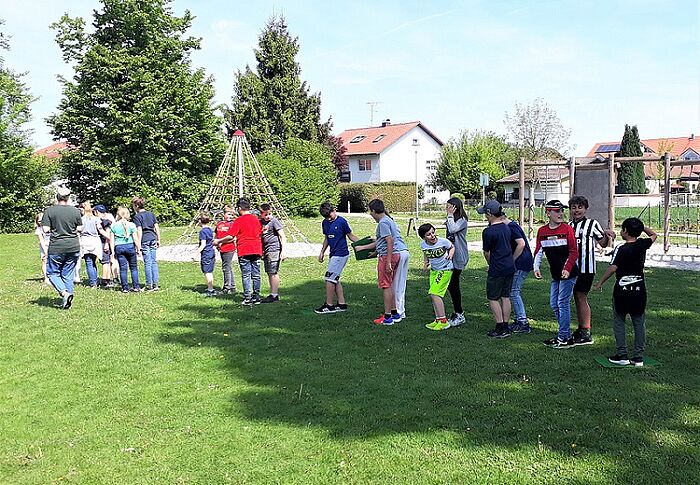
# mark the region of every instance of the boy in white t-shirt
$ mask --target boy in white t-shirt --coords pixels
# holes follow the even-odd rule
[[[435,320],[425,326],[429,329],[437,331],[449,329],[450,325],[447,320],[443,298],[447,291],[454,267],[452,260],[455,251],[455,247],[448,239],[436,237],[435,229],[432,224],[427,223],[419,226],[418,233],[423,240],[420,246],[424,256],[424,271],[430,269],[430,287],[428,293],[431,298],[435,314]]]

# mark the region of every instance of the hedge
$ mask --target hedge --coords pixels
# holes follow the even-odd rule
[[[340,200],[339,209],[345,212],[350,202],[350,212],[366,212],[368,209],[367,205],[371,199],[378,198],[383,200],[388,211],[393,212],[410,212],[415,210],[415,183],[407,182],[386,182],[382,183],[344,183],[340,184]],[[419,184],[419,196],[423,196],[423,187]]]

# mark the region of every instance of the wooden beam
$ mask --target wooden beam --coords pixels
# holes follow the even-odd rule
[[[571,157],[569,161],[569,175],[570,181],[569,196],[570,200],[575,194],[575,175],[576,165],[575,167],[576,157]]]
[[[615,157],[612,153],[608,158],[608,173],[609,177],[608,192],[608,229],[613,230],[614,232],[615,224]]]
[[[667,253],[670,247],[670,190],[671,168],[670,155],[667,151],[664,156],[664,224],[663,228],[664,232],[664,253]]]
[[[518,221],[520,226],[522,227],[524,223],[525,207],[525,202],[524,204],[525,196],[524,192],[525,190],[525,162],[524,158],[520,158],[519,165],[519,212]]]

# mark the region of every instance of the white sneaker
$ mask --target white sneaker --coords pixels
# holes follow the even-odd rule
[[[449,320],[448,321],[451,327],[455,327],[463,324],[466,320],[464,316],[464,314],[456,313],[453,319]]]

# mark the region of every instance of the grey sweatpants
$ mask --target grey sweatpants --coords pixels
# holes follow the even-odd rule
[[[645,313],[638,315],[630,315],[634,332],[634,351],[631,357],[643,357],[645,346]],[[626,316],[618,313],[615,309],[613,304],[613,329],[616,342],[617,352],[618,355],[628,355],[626,339],[625,320]]]

